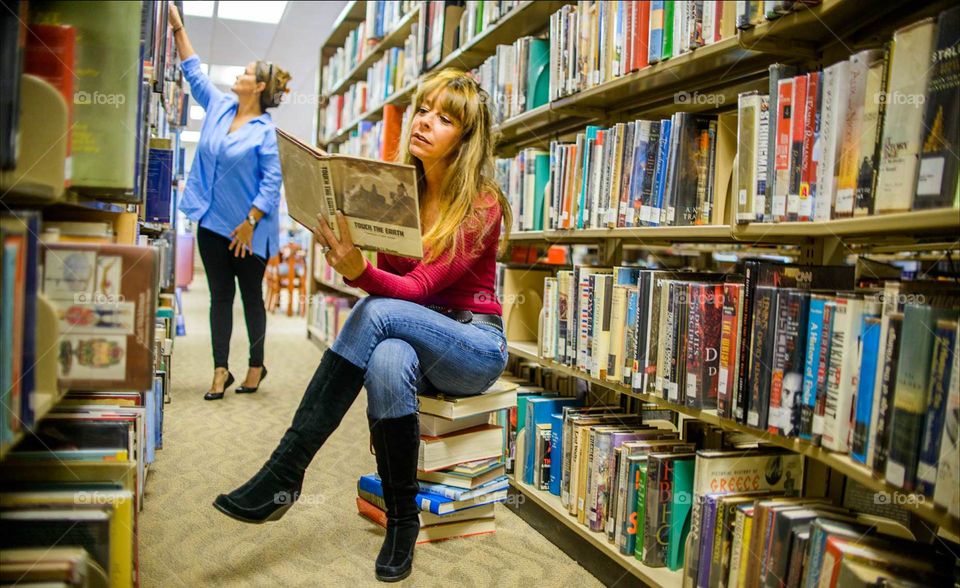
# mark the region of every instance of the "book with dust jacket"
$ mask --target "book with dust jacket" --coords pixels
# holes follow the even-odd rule
[[[337,154],[327,155],[280,129],[276,129],[286,198],[290,216],[309,229],[318,226],[317,216],[322,214],[339,239],[339,227],[335,216],[338,209],[343,211],[348,223],[353,243],[358,247],[418,259],[423,257],[415,166]]]

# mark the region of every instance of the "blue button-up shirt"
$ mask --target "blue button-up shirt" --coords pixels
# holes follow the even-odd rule
[[[200,69],[199,57],[195,54],[182,62],[182,70],[190,85],[193,98],[206,112],[196,152],[179,209],[193,221],[199,221],[200,226],[226,237],[247,218],[251,205],[263,211],[264,215],[255,228],[252,243],[254,253],[266,259],[279,251],[278,213],[281,182],[281,170],[274,124],[270,115],[266,112],[231,133],[230,128],[238,109],[238,100],[235,94],[221,92]]]

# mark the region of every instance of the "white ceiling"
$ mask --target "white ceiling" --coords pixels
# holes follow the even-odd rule
[[[279,24],[269,24],[216,18],[216,11],[212,18],[185,15],[184,23],[190,39],[202,62],[213,65],[242,66],[259,59],[270,61],[290,72],[292,76],[285,102],[270,112],[275,124],[312,144],[314,136],[313,132],[317,106],[317,74],[320,44],[326,38],[347,0],[318,1],[289,1]],[[202,121],[191,120],[188,129],[199,131]],[[228,86],[218,86],[225,91],[230,91]]]

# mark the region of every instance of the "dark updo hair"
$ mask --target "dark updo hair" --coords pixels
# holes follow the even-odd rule
[[[277,66],[270,62],[257,60],[255,70],[255,78],[257,83],[261,82],[265,83],[265,87],[263,91],[260,95],[260,106],[263,111],[275,107],[279,105],[284,94],[288,92],[287,84],[292,76],[285,70]]]

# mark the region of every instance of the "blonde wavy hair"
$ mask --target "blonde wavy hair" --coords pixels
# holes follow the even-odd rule
[[[439,206],[438,219],[424,236],[425,262],[434,261],[452,249],[458,253],[463,242],[461,228],[480,231],[481,236],[494,227],[484,226],[486,208],[477,205],[478,196],[483,193],[494,195],[501,208],[501,215],[504,225],[501,247],[507,242],[512,221],[510,205],[494,178],[494,149],[495,141],[489,96],[469,74],[454,68],[447,68],[430,75],[419,86],[413,100],[413,113],[417,112],[426,98],[440,90],[440,109],[455,120],[462,130],[461,138],[441,187],[442,199]],[[423,163],[409,152],[414,117],[410,116],[403,130],[396,161],[416,166],[420,192],[426,190]],[[484,238],[477,239],[477,246],[483,246]]]

